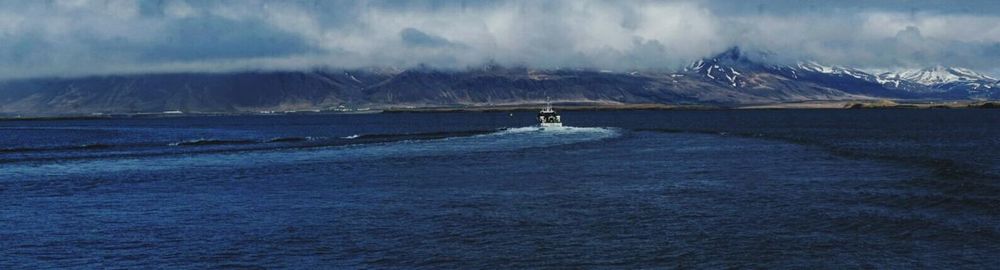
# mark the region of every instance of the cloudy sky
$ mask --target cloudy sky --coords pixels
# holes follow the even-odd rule
[[[345,68],[425,65],[443,68],[463,68],[491,63],[547,68],[579,67],[618,70],[677,67],[732,47],[772,52],[774,61],[814,60],[824,63],[879,69],[909,68],[933,65],[962,66],[1000,76],[1000,0],[965,0],[807,1],[785,0],[755,1],[534,1],[361,1],[309,0],[305,1],[211,0],[0,0],[0,78],[15,78],[157,72],[223,72],[239,70],[303,69],[317,67]]]

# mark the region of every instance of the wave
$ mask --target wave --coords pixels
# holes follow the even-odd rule
[[[296,146],[305,147],[337,146],[351,144],[386,143],[386,142],[403,141],[429,140],[492,134],[499,135],[541,131],[536,127],[522,127],[520,128],[504,128],[497,130],[476,130],[412,133],[359,134],[341,137],[333,140],[325,137],[307,136],[276,137],[264,140],[246,139],[222,139],[204,138],[190,139],[168,143],[167,146],[185,146],[189,147],[200,146],[227,145],[248,145],[272,143],[310,143]],[[0,148],[0,153],[17,153],[67,151],[150,146],[156,146],[157,142],[147,142],[143,143],[121,144],[94,143],[75,145],[46,146],[34,147],[18,147]],[[569,127],[555,129],[549,128],[543,131],[551,133],[566,132],[583,130],[587,128],[576,128]]]
[[[349,144],[354,144],[377,143],[410,140],[426,140],[470,136],[493,132],[493,130],[471,130],[469,131],[459,131],[416,133],[388,134],[356,134],[332,140],[322,137],[304,136],[282,137],[278,137],[265,140],[239,139],[208,139],[202,138],[170,143],[169,146],[194,146],[217,145],[238,145],[272,143],[282,143],[313,142],[304,146],[312,147],[323,146],[333,146]]]
[[[72,145],[58,146],[36,147],[20,147],[4,148],[0,149],[0,153],[25,153],[34,152],[57,151],[71,151],[78,150],[99,149],[115,147],[114,145],[95,143],[91,144]]]
[[[463,131],[392,134],[359,134],[334,139],[318,136],[300,136],[278,137],[263,140],[257,139],[219,139],[203,138],[183,140],[165,144],[168,148],[164,148],[163,142],[151,142],[128,144],[108,144],[98,143],[78,145],[57,146],[0,148],[0,154],[36,154],[31,156],[17,156],[10,158],[0,158],[0,163],[24,162],[33,161],[61,161],[79,159],[134,157],[145,157],[186,154],[223,153],[227,152],[286,149],[300,149],[384,143],[388,143],[400,141],[417,141],[469,136],[493,132],[496,130],[471,130]],[[80,152],[86,150],[112,149],[123,150],[116,152]]]
[[[301,142],[314,141],[323,139],[323,137],[318,137],[306,136],[304,137],[278,137],[270,139],[265,142],[270,143],[280,143]]]
[[[191,140],[187,140],[178,142],[170,143],[169,146],[191,146],[214,145],[242,144],[249,144],[258,143],[257,141],[251,140],[239,140],[209,139],[195,139]]]
[[[464,131],[449,131],[437,132],[415,133],[385,134],[357,134],[341,138],[356,141],[379,142],[387,142],[409,140],[426,140],[441,139],[453,137],[465,137],[492,133],[497,131],[495,130],[468,130]]]
[[[158,157],[165,158],[176,155],[241,153],[255,155],[261,151],[288,150],[328,149],[339,152],[342,146],[371,146],[370,149],[382,149],[387,153],[410,155],[458,153],[472,151],[505,151],[509,150],[564,145],[608,138],[617,136],[619,130],[612,128],[569,127],[556,128],[519,127],[513,128],[415,133],[373,134],[359,134],[336,138],[304,136],[280,137],[268,139],[210,139],[204,138],[185,140],[166,144],[162,143],[122,145],[92,144],[52,149],[53,153],[42,153],[4,157],[0,155],[0,163],[45,162],[55,162],[77,160],[110,160],[120,158]],[[89,150],[111,148],[118,151],[66,151],[67,149],[76,150]],[[7,149],[6,152],[21,151],[38,151],[38,149]],[[412,142],[409,144],[397,144],[403,142]]]
[[[113,145],[107,144],[96,143],[94,144],[84,144],[79,146],[78,149],[99,149],[115,147]]]
[[[188,146],[237,144],[246,146],[234,147],[162,147],[145,148],[141,151],[97,152],[81,156],[51,156],[28,158],[19,157],[12,160],[0,160],[0,163],[12,163],[33,162],[43,160],[60,162],[73,160],[74,171],[93,173],[95,171],[172,169],[205,166],[264,166],[275,163],[322,162],[332,162],[348,160],[460,155],[473,152],[518,151],[526,149],[555,147],[606,139],[618,136],[619,130],[611,128],[585,128],[569,127],[558,129],[540,129],[536,127],[523,127],[499,129],[396,134],[359,134],[353,139],[335,138],[288,144],[270,144],[252,140],[223,140],[201,139],[179,142],[174,144]],[[1,175],[8,173],[26,175],[46,172],[44,163],[42,167],[9,165]],[[55,166],[59,164],[47,163]]]

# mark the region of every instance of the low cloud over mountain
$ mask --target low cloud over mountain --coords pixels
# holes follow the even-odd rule
[[[489,63],[538,69],[583,68],[623,71],[637,69],[679,70],[691,62],[734,46],[779,53],[772,61],[790,64],[805,60],[870,69],[892,70],[933,66],[960,66],[979,70],[997,77],[1000,56],[1000,6],[993,1],[924,1],[902,0],[880,1],[618,1],[328,1],[310,0],[288,1],[241,0],[197,1],[75,0],[27,1],[0,0],[0,78],[25,78],[175,72],[208,72],[310,70],[316,68],[351,69],[374,67],[412,68],[423,65],[440,69],[461,70]]]

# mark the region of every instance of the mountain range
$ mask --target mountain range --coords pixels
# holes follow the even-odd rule
[[[611,104],[697,104],[728,105],[782,103],[787,102],[890,99],[895,100],[992,100],[1000,98],[1000,81],[969,69],[940,66],[894,72],[875,73],[849,67],[829,66],[814,62],[802,62],[794,64],[774,64],[767,61],[767,53],[749,56],[738,48],[733,48],[714,56],[699,60],[680,71],[639,70],[622,72],[582,69],[558,69],[548,70],[490,65],[462,70],[442,70],[422,66],[403,70],[389,68],[344,70],[320,69],[305,71],[253,71],[229,73],[179,73],[99,76],[75,78],[39,78],[0,81],[0,113],[36,115],[57,114],[126,113],[177,111],[190,112],[242,112],[404,107],[482,106],[533,104],[551,98],[552,102]]]

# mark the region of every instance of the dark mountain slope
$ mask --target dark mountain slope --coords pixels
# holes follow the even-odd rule
[[[308,109],[357,101],[362,97],[361,90],[364,84],[345,73],[323,72],[249,72],[228,74],[162,74],[94,77],[70,79],[40,79],[0,82],[0,111],[11,113],[40,113],[47,114],[107,112],[158,112],[168,110],[219,112],[250,111],[268,109]]]

